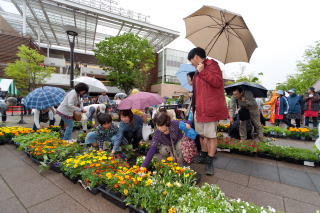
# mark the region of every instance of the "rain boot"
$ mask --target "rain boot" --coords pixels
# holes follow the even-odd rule
[[[207,161],[207,152],[202,152],[202,150],[199,154],[199,155],[195,161],[197,162],[195,163],[205,164]]]
[[[205,165],[205,171],[206,175],[209,175],[210,176],[214,174],[214,167],[213,165],[214,157],[212,157],[208,156],[207,161],[207,163]]]

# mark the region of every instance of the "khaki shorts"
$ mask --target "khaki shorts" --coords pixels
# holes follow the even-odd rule
[[[218,122],[197,122],[195,117],[195,129],[198,134],[203,137],[210,138],[217,138],[217,126]]]

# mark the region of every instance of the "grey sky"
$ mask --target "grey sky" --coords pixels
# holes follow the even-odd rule
[[[253,54],[251,59],[250,64],[240,63],[245,66],[247,73],[253,72],[257,73],[261,72],[265,75],[262,77],[263,85],[270,89],[274,88],[277,82],[283,82],[286,78],[288,74],[292,74],[296,72],[296,62],[302,59],[303,52],[308,46],[313,44],[315,40],[320,40],[320,28],[318,22],[320,15],[319,11],[320,5],[320,0],[267,0],[216,0],[212,1],[206,0],[163,0],[159,1],[151,0],[119,0],[119,6],[151,16],[150,23],[176,30],[182,35],[167,47],[188,51],[195,46],[185,38],[185,26],[182,18],[187,16],[204,5],[210,5],[222,8],[241,14],[256,40],[258,47]],[[228,75],[232,75],[240,70],[239,63],[232,63],[222,67]]]
[[[182,36],[167,47],[188,51],[194,46],[185,37],[185,26],[182,18],[187,16],[204,5],[211,5],[226,9],[230,11],[238,13],[242,15],[246,23],[256,40],[258,47],[253,54],[249,65],[247,65],[247,72],[263,72],[264,76],[262,77],[263,83],[269,89],[273,88],[277,82],[281,82],[285,80],[288,74],[296,73],[296,62],[301,59],[305,49],[315,41],[320,39],[320,28],[318,22],[320,15],[319,11],[320,5],[319,0],[251,0],[182,0],[163,0],[159,1],[149,0],[121,0],[120,3],[124,8],[128,8],[151,16],[150,21],[152,23],[180,31]],[[224,68],[229,75],[238,71],[240,67],[238,63],[233,63],[228,65]]]

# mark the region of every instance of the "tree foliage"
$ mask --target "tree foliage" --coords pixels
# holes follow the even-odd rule
[[[104,66],[104,68],[108,73],[107,79],[111,86],[117,86],[124,90],[127,94],[132,88],[139,88],[143,90],[145,89],[148,79],[150,70],[154,67],[155,57],[152,48],[146,39],[141,38],[131,33],[127,33],[119,36],[111,37],[107,38],[96,45],[95,55],[99,63]]]
[[[306,92],[306,90],[319,80],[320,80],[320,41],[316,41],[314,46],[312,46],[305,50],[303,58],[303,60],[298,62],[297,65],[298,72],[297,74],[289,75],[287,80],[283,83],[278,84],[277,87],[279,89],[288,90],[292,88],[296,89],[298,93],[302,94]]]
[[[39,54],[37,50],[28,47],[22,44],[18,49],[19,51],[16,55],[20,58],[14,62],[16,63],[9,63],[5,70],[5,75],[10,78],[14,79],[17,85],[17,87],[25,91],[31,91],[36,88],[40,84],[45,83],[44,79],[47,77],[50,77],[51,73],[53,72],[55,68],[51,67],[44,66],[43,64],[45,56]]]
[[[236,77],[236,82],[248,82],[260,84],[261,82],[259,78],[259,76],[262,76],[263,74],[262,72],[258,73],[258,76],[257,76],[252,73],[245,75],[243,69]]]

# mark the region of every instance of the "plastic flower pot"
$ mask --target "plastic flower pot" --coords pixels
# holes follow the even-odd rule
[[[97,188],[99,187],[96,187],[92,188],[84,183],[83,182],[82,180],[78,180],[79,184],[86,190],[95,195],[99,193],[101,191]]]
[[[130,205],[128,206],[129,210],[129,213],[146,213],[148,212],[142,209],[135,208],[134,206]]]
[[[55,172],[59,173],[63,172],[61,170],[61,164],[58,162],[54,162],[49,165],[51,170],[55,171]]]
[[[39,160],[32,156],[30,156],[31,160],[35,163],[39,165],[40,165],[40,161]]]
[[[113,192],[106,188],[102,186],[98,187],[102,195],[102,197],[111,202],[119,207],[123,209],[126,209],[127,207],[120,193]]]
[[[72,178],[71,178],[64,173],[63,174],[64,176],[74,184],[76,184],[78,181],[80,177],[79,176]]]

